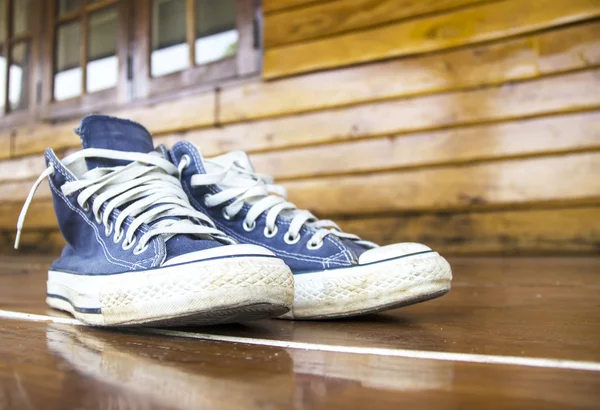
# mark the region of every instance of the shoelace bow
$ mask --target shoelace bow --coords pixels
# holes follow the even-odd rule
[[[162,236],[166,242],[177,234],[186,234],[213,239],[228,243],[235,242],[214,227],[214,223],[205,215],[192,207],[179,182],[177,168],[168,161],[153,153],[149,154],[125,152],[90,148],[72,154],[62,160],[62,164],[67,167],[80,158],[101,158],[130,161],[128,165],[120,166],[95,168],[84,173],[78,180],[64,183],[61,187],[62,194],[69,196],[80,190],[77,200],[80,207],[87,212],[91,209],[97,223],[103,223],[106,236],[110,236],[114,230],[114,242],[118,244],[124,236],[123,249],[131,249],[137,240],[136,232],[144,224],[150,225],[150,229],[142,234],[133,253],[138,254],[144,251],[153,237]],[[18,220],[15,248],[18,246],[25,217],[36,190],[44,179],[55,172],[54,168],[51,164],[40,176],[31,188]],[[110,217],[114,210],[125,205],[113,223]],[[124,233],[123,225],[127,217],[132,217],[133,221]]]
[[[223,208],[223,215],[227,220],[236,216],[242,208],[245,202],[251,205],[242,225],[246,231],[252,231],[256,226],[256,220],[266,211],[266,217],[264,235],[271,238],[278,232],[277,219],[283,212],[292,220],[284,237],[284,241],[289,244],[297,243],[300,239],[300,231],[302,227],[306,226],[315,230],[307,245],[308,249],[319,249],[323,244],[324,238],[329,235],[354,241],[358,244],[371,248],[379,246],[375,243],[363,240],[356,235],[344,232],[336,223],[330,220],[320,220],[307,210],[300,210],[292,203],[287,200],[287,193],[284,187],[275,185],[272,177],[248,171],[235,161],[226,166],[206,158],[205,163],[223,168],[223,172],[192,175],[191,182],[192,187],[218,184],[227,179],[227,187],[220,186],[221,192],[205,195],[204,199],[206,207],[215,207],[232,200],[231,204]],[[184,155],[178,167],[180,172],[190,163],[189,157]]]

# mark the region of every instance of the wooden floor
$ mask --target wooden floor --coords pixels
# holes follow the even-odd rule
[[[50,259],[43,257],[1,258],[0,264],[0,409],[245,409],[379,409],[600,408],[600,258],[476,258],[450,259],[455,276],[452,292],[440,299],[376,315],[330,322],[297,322],[270,320],[221,327],[116,331],[84,327],[69,317],[46,307],[44,299],[46,270]]]

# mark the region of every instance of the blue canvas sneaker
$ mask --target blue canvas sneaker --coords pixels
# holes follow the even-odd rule
[[[240,150],[210,159],[203,159],[195,146],[187,142],[179,142],[171,149],[171,159],[180,171],[182,184],[194,207],[212,218],[217,228],[243,243],[263,246],[284,260],[294,273],[295,295],[293,309],[282,317],[286,318],[303,319],[336,318],[380,311],[411,304],[438,297],[449,291],[452,276],[450,267],[446,260],[427,246],[415,243],[401,243],[382,247],[343,231],[332,221],[318,219],[306,210],[300,210],[286,200],[285,189],[274,184],[271,178],[255,173],[247,155]]]
[[[84,119],[76,132],[80,135],[84,149],[60,160],[50,148],[45,153],[47,167],[30,192],[18,222],[17,246],[25,215],[36,188],[47,177],[59,226],[67,243],[61,255],[50,267],[47,285],[47,303],[52,307],[67,311],[84,322],[95,325],[174,325],[226,323],[278,316],[288,311],[293,301],[293,278],[288,267],[270,251],[260,246],[240,244],[216,228],[206,215],[192,207],[179,181],[177,168],[166,158],[166,150],[154,150],[151,136],[140,124],[104,116],[89,116]]]

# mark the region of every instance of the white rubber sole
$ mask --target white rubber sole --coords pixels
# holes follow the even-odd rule
[[[293,276],[285,263],[278,258],[255,256],[244,256],[186,263],[142,271],[135,271],[111,275],[80,275],[50,270],[47,285],[47,302],[51,307],[69,312],[76,318],[91,325],[108,326],[157,325],[165,326],[204,325],[246,321],[278,316],[290,310],[293,299]]]
[[[369,264],[295,275],[295,295],[292,310],[279,318],[286,319],[325,319],[340,318],[377,312],[413,304],[441,296],[450,290],[452,275],[449,263],[436,252],[431,251]]]

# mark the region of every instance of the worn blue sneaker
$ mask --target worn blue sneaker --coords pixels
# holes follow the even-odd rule
[[[401,243],[382,247],[341,230],[333,221],[319,220],[308,211],[298,209],[286,199],[285,189],[275,185],[270,177],[255,173],[247,155],[240,150],[210,159],[203,159],[195,146],[187,142],[178,142],[170,151],[172,161],[180,170],[182,185],[194,207],[212,218],[216,227],[242,243],[259,245],[265,247],[284,260],[293,272],[295,281],[295,295],[293,309],[282,318],[305,319],[338,318],[386,310],[439,297],[449,291],[452,275],[450,266],[446,260],[427,246],[415,243]]]
[[[278,316],[288,311],[293,301],[293,278],[288,267],[270,251],[260,246],[239,243],[218,229],[206,215],[192,207],[179,181],[177,168],[167,159],[167,150],[154,150],[151,136],[140,124],[104,116],[85,117],[76,132],[80,135],[84,149],[59,160],[50,148],[45,153],[47,168],[34,185],[26,201],[18,223],[17,246],[25,215],[37,186],[47,177],[60,230],[67,243],[61,255],[50,267],[47,285],[47,303],[52,307],[69,312],[82,321],[95,325],[201,325],[243,321]]]

